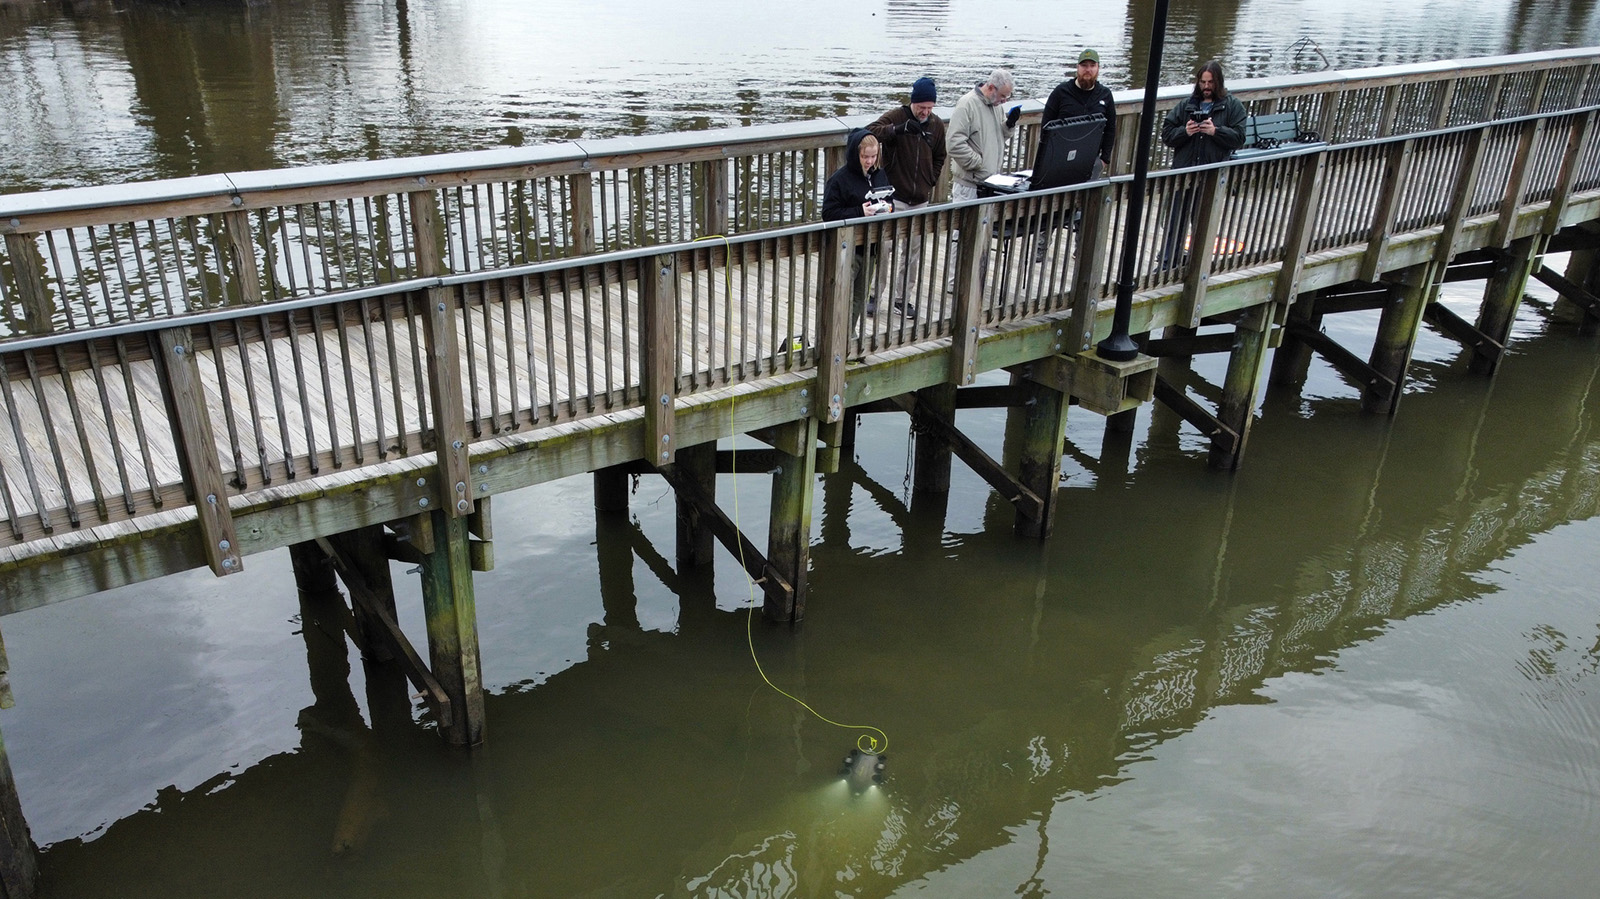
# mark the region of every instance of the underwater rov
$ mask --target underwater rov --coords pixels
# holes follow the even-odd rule
[[[884,781],[887,759],[886,755],[860,751],[860,748],[852,750],[843,760],[843,765],[839,773],[847,782],[853,794],[861,794],[874,785],[881,785]]]

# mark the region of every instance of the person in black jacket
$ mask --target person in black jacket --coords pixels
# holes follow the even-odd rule
[[[1244,145],[1247,114],[1242,103],[1226,91],[1221,64],[1216,60],[1209,60],[1198,69],[1193,93],[1170,111],[1163,121],[1162,141],[1174,150],[1173,169],[1219,163],[1227,160],[1233,151]],[[1197,198],[1194,191],[1182,190],[1175,194],[1169,215],[1162,256],[1163,265],[1175,265],[1180,262],[1185,233],[1196,212]]]
[[[1098,82],[1100,63],[1097,51],[1086,47],[1079,54],[1074,77],[1057,85],[1047,99],[1041,122],[1041,138],[1034,165],[1036,174],[1043,168],[1045,146],[1043,127],[1055,121],[1099,114],[1105,121],[1098,158],[1084,180],[1097,180],[1110,170],[1115,143],[1116,119],[1115,101],[1109,88]],[[1034,261],[1043,263],[1051,240],[1052,230],[1042,230],[1036,243]],[[1077,178],[1064,183],[1082,183]],[[1062,186],[1052,183],[1047,186]]]
[[[1096,50],[1085,48],[1079,55],[1074,78],[1060,83],[1047,98],[1040,127],[1057,120],[1098,114],[1105,118],[1106,124],[1102,137],[1098,168],[1103,165],[1109,171],[1115,142],[1116,122],[1115,100],[1109,88],[1098,82],[1100,63]],[[1088,180],[1095,180],[1101,176],[1101,171],[1094,171]]]
[[[944,123],[933,111],[937,98],[937,89],[933,78],[924,76],[912,83],[908,103],[885,113],[866,128],[882,143],[882,166],[896,191],[892,204],[896,212],[926,207],[930,201],[946,165],[946,139]],[[895,230],[895,238],[901,247],[894,255],[890,292],[894,310],[907,317],[916,317],[916,306],[907,300],[920,285],[922,235],[913,233],[910,219],[904,219]],[[875,287],[881,293],[885,273],[880,269]]]
[[[892,207],[888,199],[894,191],[885,172],[878,165],[880,147],[878,139],[864,129],[857,129],[850,134],[846,146],[846,160],[843,166],[829,177],[824,188],[822,214],[824,221],[837,221],[889,212]],[[866,244],[856,246],[852,264],[852,289],[851,320],[852,330],[860,319],[867,302],[868,287],[877,255],[876,245],[869,251]]]

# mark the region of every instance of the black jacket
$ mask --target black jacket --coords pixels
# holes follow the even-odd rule
[[[859,144],[870,133],[863,129],[857,129],[850,134],[847,144],[845,164],[828,178],[824,190],[822,216],[825,221],[836,221],[864,216],[862,208],[869,190],[890,187],[889,179],[881,167],[874,168],[869,174],[861,171],[859,155]]]
[[[1074,118],[1094,114],[1101,114],[1106,120],[1100,152],[1100,159],[1108,165],[1111,161],[1115,142],[1116,118],[1115,104],[1111,90],[1102,83],[1097,82],[1092,90],[1085,91],[1077,85],[1076,79],[1070,79],[1056,86],[1047,99],[1040,126],[1058,119]]]
[[[1213,136],[1198,134],[1191,136],[1186,133],[1186,124],[1199,103],[1192,95],[1179,103],[1165,118],[1162,130],[1162,141],[1174,150],[1173,169],[1210,164],[1227,160],[1233,151],[1243,146],[1245,139],[1245,123],[1247,115],[1242,103],[1229,94],[1214,103],[1210,114],[1217,133]]]

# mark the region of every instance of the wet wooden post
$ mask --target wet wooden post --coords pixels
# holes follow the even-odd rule
[[[362,656],[366,692],[374,730],[395,729],[411,722],[411,700],[404,669],[396,663],[396,657],[381,632],[385,626],[374,611],[354,597],[354,588],[349,588],[352,595],[351,607],[354,624],[354,637]],[[359,578],[367,591],[367,596],[390,621],[399,621],[393,586],[393,580],[383,527],[374,525],[337,535],[329,539],[353,569],[353,576]]]
[[[629,474],[623,466],[612,466],[595,470],[593,474],[594,506],[597,513],[608,514],[627,513],[629,506]]]
[[[300,593],[313,595],[330,593],[336,590],[336,575],[323,550],[313,540],[290,545],[289,549],[292,567],[297,589]]]
[[[714,558],[715,533],[702,521],[698,506],[681,493],[676,493],[676,564],[679,571],[711,564]],[[714,500],[716,491],[717,461],[716,443],[712,441],[694,446],[679,448],[675,465],[681,477],[693,480],[705,497]]]
[[[4,740],[0,735],[0,899],[33,899],[38,883],[37,851],[24,816]],[[9,663],[2,638],[0,638],[0,709],[10,709],[14,704],[9,678]]]
[[[1584,249],[1571,251],[1565,275],[1568,280],[1579,285],[1592,294],[1600,295],[1600,250]],[[1578,325],[1582,334],[1592,333],[1600,323],[1600,317],[1566,296],[1558,294],[1552,317],[1557,321]]]
[[[18,301],[22,309],[25,330],[32,334],[48,334],[54,329],[54,303],[50,297],[45,284],[45,264],[34,235],[29,235],[11,233],[4,236],[5,247],[16,278]]]
[[[1271,325],[1271,306],[1253,307],[1236,328],[1217,418],[1231,433],[1224,432],[1213,435],[1208,462],[1212,467],[1224,470],[1235,470],[1239,467],[1251,423],[1257,394],[1268,345],[1268,336]]]
[[[430,652],[430,668],[451,704],[450,721],[441,725],[441,735],[452,745],[478,745],[483,741],[485,726],[468,524],[474,506],[469,485],[470,458],[453,296],[446,288],[426,289],[424,315],[429,390],[435,415],[433,420],[437,460],[435,504],[422,499],[420,507],[430,515],[433,541],[429,551],[422,555],[422,593]],[[407,194],[420,274],[433,275],[443,271],[437,198],[430,190]]]
[[[429,642],[430,668],[451,703],[451,721],[440,729],[443,737],[452,745],[474,746],[482,743],[485,735],[484,702],[481,678],[472,573],[468,549],[467,518],[436,511],[430,516],[434,535],[433,551],[424,556],[422,563],[422,596]]]
[[[1487,279],[1484,295],[1476,325],[1477,330],[1503,348],[1507,341],[1534,266],[1539,263],[1545,241],[1539,234],[1513,241],[1509,249],[1496,260],[1491,277]],[[1486,353],[1480,350],[1475,352],[1469,362],[1469,369],[1475,373],[1493,375],[1503,356],[1499,353]]]
[[[786,609],[768,590],[763,608],[768,619],[779,622],[798,622],[803,619],[807,590],[810,534],[816,469],[817,422],[813,417],[779,428],[790,433],[780,441],[779,465],[773,474],[769,533],[768,562],[793,587],[792,599]],[[789,454],[790,449],[801,449],[800,455]]]
[[[919,493],[941,494],[949,492],[952,472],[952,454],[950,446],[935,434],[919,424],[919,416],[925,413],[938,415],[947,421],[955,421],[957,387],[952,384],[940,384],[917,391],[917,414],[912,416],[912,428],[914,435],[913,490]]]
[[[38,883],[37,851],[24,817],[4,741],[0,736],[0,899],[30,899],[35,896]]]
[[[1386,390],[1378,386],[1369,386],[1363,391],[1363,410],[1393,415],[1397,412],[1405,377],[1427,305],[1433,299],[1438,287],[1433,278],[1434,265],[1424,264],[1391,273],[1386,279],[1389,297],[1382,311],[1375,342],[1369,360],[1370,366],[1393,386]]]
[[[1069,405],[1068,396],[1059,390],[1031,379],[1018,372],[1013,372],[1010,385],[1021,393],[1022,405],[1008,408],[1006,438],[1009,445],[1004,455],[1009,460],[1014,458],[1019,482],[1042,500],[1042,510],[1038,516],[1027,515],[1019,506],[1014,519],[1014,530],[1020,536],[1046,538],[1051,534],[1056,513],[1063,442]]]

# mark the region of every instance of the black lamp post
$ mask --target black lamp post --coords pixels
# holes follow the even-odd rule
[[[1111,334],[1097,345],[1098,354],[1103,358],[1114,361],[1130,361],[1138,356],[1139,348],[1129,335],[1129,328],[1139,232],[1144,210],[1145,190],[1149,167],[1150,147],[1155,125],[1155,105],[1159,81],[1168,6],[1168,0],[1156,0],[1139,133],[1134,162],[1134,172],[1129,195],[1129,209],[1117,288],[1116,302]]]

